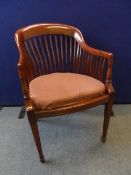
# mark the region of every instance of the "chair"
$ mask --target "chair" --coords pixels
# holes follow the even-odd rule
[[[101,104],[105,104],[104,114],[103,131],[101,141],[105,143],[110,117],[112,112],[112,108],[115,92],[113,87],[111,78],[112,74],[112,66],[113,58],[111,53],[95,49],[86,44],[80,31],[75,27],[62,24],[49,23],[45,24],[38,24],[20,28],[15,34],[15,38],[20,56],[18,64],[18,70],[20,79],[28,118],[40,159],[43,163],[45,160],[42,150],[40,138],[37,123],[39,118],[53,117],[54,116],[67,114],[94,107]]]

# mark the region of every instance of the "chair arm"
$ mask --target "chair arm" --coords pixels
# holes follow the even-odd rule
[[[29,95],[29,83],[32,79],[31,70],[31,68],[27,60],[28,59],[23,58],[25,57],[20,56],[17,66],[18,68],[19,77],[21,81],[23,96],[24,94],[24,98],[27,98]]]
[[[35,108],[34,105],[33,105],[31,100],[29,96],[29,83],[31,80],[31,76],[29,72],[31,71],[31,69],[27,62],[27,60],[23,57],[21,56],[19,59],[17,66],[18,66],[18,70],[21,83],[22,87],[22,91],[24,96],[25,106],[27,112],[31,112],[34,111]]]
[[[82,58],[81,61],[83,61],[82,65],[86,65],[85,74],[86,74],[93,77],[98,79],[103,82],[105,82],[105,80],[111,80],[112,73],[112,69],[113,57],[112,53],[107,52],[96,49],[89,46],[83,41],[84,42],[79,43],[80,47],[83,51],[84,53]]]
[[[112,58],[112,53],[100,50],[94,48],[89,46],[89,45],[85,43],[87,42],[82,42],[80,43],[79,43],[82,49],[89,54],[95,55],[98,56],[105,58]]]

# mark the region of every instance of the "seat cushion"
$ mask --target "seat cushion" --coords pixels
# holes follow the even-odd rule
[[[38,110],[44,109],[44,110],[57,108],[77,103],[83,100],[84,99],[90,99],[98,97],[104,94],[105,92],[105,85],[101,82],[98,80],[88,76],[74,73],[54,73],[45,75],[36,78],[31,81],[29,86],[30,94],[31,99],[35,106]]]

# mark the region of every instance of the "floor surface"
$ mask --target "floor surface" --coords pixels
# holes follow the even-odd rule
[[[101,106],[88,110],[61,117],[42,119],[38,121],[42,143],[43,148],[46,160],[45,164],[40,163],[36,150],[29,125],[26,117],[23,119],[17,119],[21,108],[19,107],[7,107],[3,108],[0,112],[0,175],[131,175],[131,105],[115,105],[114,108],[115,117],[112,117],[110,123],[107,141],[105,145],[101,143],[100,138],[102,132],[103,114],[103,106]]]

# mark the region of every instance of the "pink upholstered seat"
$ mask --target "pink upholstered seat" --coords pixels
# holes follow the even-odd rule
[[[83,100],[84,99],[89,99],[98,97],[104,94],[105,92],[105,85],[101,82],[91,77],[84,75],[72,73],[51,73],[53,74],[49,74],[41,76],[40,76],[31,81],[29,86],[31,99],[37,109],[52,109],[57,108],[68,105],[78,103],[78,102]]]

